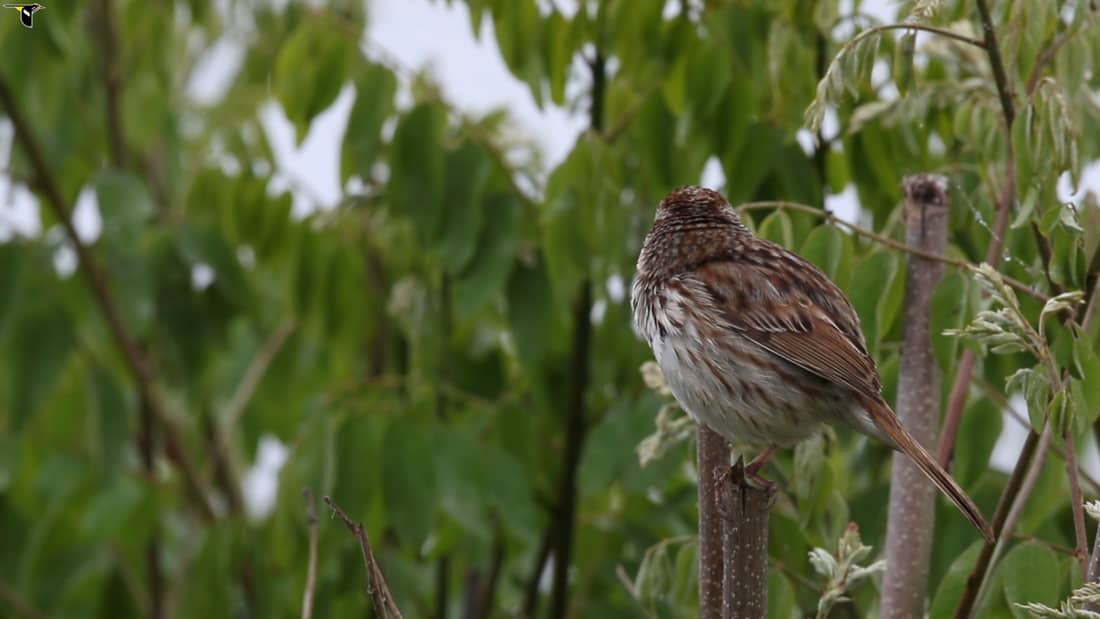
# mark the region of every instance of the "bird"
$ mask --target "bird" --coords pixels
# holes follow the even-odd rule
[[[10,8],[18,10],[20,14],[20,22],[27,28],[33,28],[33,16],[36,12],[45,8],[43,5],[36,3],[30,4],[4,4],[3,8]]]
[[[813,264],[781,246],[753,235],[724,196],[714,190],[686,185],[670,192],[659,204],[653,224],[643,242],[631,288],[631,310],[634,329],[649,345],[677,401],[687,413],[731,442],[765,447],[764,460],[775,448],[791,446],[818,433],[825,424],[851,428],[904,453],[988,541],[994,536],[976,504],[915,438],[908,433],[881,394],[881,378],[862,335],[858,315],[841,289]],[[746,468],[755,475],[763,463],[760,457]]]

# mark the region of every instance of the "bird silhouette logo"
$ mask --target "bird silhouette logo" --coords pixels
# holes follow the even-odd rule
[[[3,8],[9,8],[18,10],[20,15],[20,20],[23,26],[27,28],[33,28],[33,15],[38,11],[47,7],[37,3],[31,4],[4,4]]]

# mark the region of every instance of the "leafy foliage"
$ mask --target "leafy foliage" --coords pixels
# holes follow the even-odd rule
[[[889,240],[900,238],[899,180],[908,172],[937,172],[951,177],[950,256],[978,265],[996,236],[1004,248],[974,286],[967,272],[949,273],[937,293],[932,349],[948,376],[965,346],[1000,347],[977,363],[976,380],[1026,395],[1034,430],[1051,417],[1083,442],[1100,412],[1097,330],[1076,317],[1099,273],[1100,207],[1094,197],[1063,205],[1055,189],[1100,156],[1100,39],[1091,3],[994,2],[1017,117],[1006,121],[984,51],[962,40],[982,31],[971,1],[915,2],[905,23],[876,25],[857,3],[754,0],[559,3],[530,0],[455,0],[536,102],[585,113],[590,125],[561,162],[544,162],[504,109],[474,115],[452,106],[429,72],[414,70],[362,43],[369,13],[364,2],[174,2],[157,11],[135,0],[50,7],[28,31],[12,19],[0,20],[0,48],[17,61],[0,67],[13,146],[3,176],[35,196],[41,232],[4,236],[0,251],[0,603],[54,617],[291,616],[301,611],[310,545],[301,488],[332,496],[369,530],[393,593],[406,616],[457,615],[484,598],[488,616],[516,616],[550,607],[546,545],[567,520],[575,524],[565,607],[575,616],[694,615],[696,488],[687,419],[637,376],[649,353],[629,329],[628,281],[655,204],[673,186],[698,182],[709,162],[733,203],[781,199],[812,209],[753,209],[748,224],[818,264],[851,296],[892,400],[897,374],[905,254],[831,224],[816,208],[848,187],[860,198],[859,223]],[[778,457],[767,473],[785,491],[772,512],[771,615],[800,617],[817,609],[810,552],[839,540],[854,520],[871,546],[882,547],[890,450],[839,430]],[[1000,618],[1064,599],[1078,586],[1071,556],[1010,540],[980,614]],[[324,205],[274,153],[264,118],[285,115],[299,144],[341,99],[351,104],[339,151],[340,196]],[[360,555],[340,522],[320,518],[315,616],[358,616],[368,612]],[[987,466],[1001,402],[974,390],[959,432],[956,471],[987,514],[1005,488],[1007,473]],[[930,582],[931,615],[951,614],[977,556],[969,526],[941,505]],[[1058,548],[1074,546],[1073,513],[1060,463],[1046,463],[1024,512],[1020,531]],[[104,276],[102,291],[74,263],[74,243],[62,221],[76,204],[92,204],[103,226],[78,237]],[[197,71],[239,59],[219,93],[199,96],[190,86]],[[102,298],[111,299],[137,353],[121,348]],[[875,609],[872,586],[845,592],[855,615]],[[994,234],[1004,187],[1016,188],[1011,225]],[[1028,283],[1047,303],[1010,292],[1001,275]],[[277,488],[273,506],[252,499],[257,478]],[[578,432],[567,424],[575,386],[585,410]],[[633,449],[655,430],[659,431],[643,469]],[[1050,568],[1041,583],[1020,578],[1032,561]],[[27,142],[41,150],[48,172],[38,169]],[[980,343],[941,335],[959,329]]]

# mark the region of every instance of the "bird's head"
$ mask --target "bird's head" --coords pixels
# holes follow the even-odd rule
[[[721,194],[713,190],[696,186],[683,186],[672,191],[663,198],[658,207],[657,214],[657,221],[674,222],[679,225],[731,225],[740,229],[744,227],[738,214]]]

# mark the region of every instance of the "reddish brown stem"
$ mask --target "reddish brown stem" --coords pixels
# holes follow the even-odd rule
[[[1076,544],[1074,552],[1080,566],[1082,578],[1087,578],[1089,561],[1088,550],[1088,543],[1083,510],[1083,499],[1078,472],[1076,449],[1073,433],[1067,428],[1063,435],[1065,446],[1065,465],[1071,489],[1071,510],[1073,517]]]

